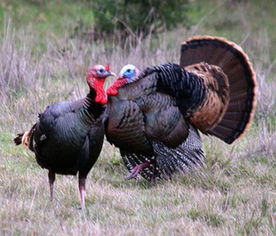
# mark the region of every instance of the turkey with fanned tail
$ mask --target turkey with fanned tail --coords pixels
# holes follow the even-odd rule
[[[74,175],[78,174],[81,205],[82,208],[85,208],[85,185],[86,177],[99,156],[102,146],[104,137],[103,116],[107,100],[103,85],[107,77],[115,74],[109,70],[109,65],[104,66],[100,65],[96,65],[88,70],[86,78],[90,91],[84,99],[71,102],[61,102],[48,106],[44,112],[39,115],[39,119],[33,126],[31,130],[17,136],[13,141],[18,145],[22,144],[26,146],[35,153],[36,160],[41,167],[49,170],[48,174],[50,189],[50,193],[51,201],[53,198],[53,187],[56,174],[69,175]]]
[[[108,141],[119,148],[125,164],[130,172],[127,178],[136,178],[139,174],[150,181],[160,178],[170,178],[173,173],[190,169],[198,166],[202,166],[204,162],[201,140],[198,130],[205,134],[213,135],[230,144],[243,134],[251,121],[256,107],[256,83],[255,74],[248,57],[239,46],[222,38],[206,36],[199,36],[187,40],[182,44],[180,65],[171,63],[149,67],[141,72],[133,65],[127,65],[123,67],[117,79],[107,90],[108,99],[107,118],[105,122],[106,136]]]

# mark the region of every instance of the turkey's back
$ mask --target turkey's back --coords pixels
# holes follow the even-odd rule
[[[123,150],[146,155],[153,155],[152,141],[158,140],[160,142],[164,143],[166,146],[174,148],[181,144],[188,134],[188,127],[173,97],[167,94],[157,91],[157,79],[153,76],[144,77],[132,83],[120,88],[117,96],[109,96],[108,113],[108,121],[106,126],[107,130],[106,134],[108,141]]]
[[[38,164],[42,167],[53,171],[59,174],[71,174],[75,175],[86,164],[91,166],[91,160],[98,158],[102,145],[104,132],[101,120],[93,120],[91,121],[82,119],[80,111],[83,104],[83,100],[79,100],[74,102],[62,102],[50,106],[41,114],[31,138],[31,146],[35,153]]]

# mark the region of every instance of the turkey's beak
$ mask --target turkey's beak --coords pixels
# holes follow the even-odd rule
[[[117,74],[113,72],[110,72],[110,76],[118,77],[117,76]]]
[[[123,74],[119,74],[117,78],[117,80],[125,80],[126,79],[124,75]]]
[[[127,78],[124,77],[124,73],[120,72],[117,78],[117,80],[123,80]]]
[[[106,71],[105,74],[106,77],[112,76],[117,77],[116,73],[108,71]]]

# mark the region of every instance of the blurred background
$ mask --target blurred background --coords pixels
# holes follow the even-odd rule
[[[65,235],[71,234],[76,235],[94,231],[96,235],[121,235],[127,232],[131,235],[181,235],[184,231],[189,235],[276,235],[276,204],[275,200],[276,178],[275,152],[276,148],[276,0],[172,0],[168,1],[144,0],[0,0],[0,176],[1,202],[0,219],[0,232],[10,234],[48,235],[58,232]],[[178,178],[176,182],[171,182],[151,188],[144,183],[128,182],[121,177],[126,173],[118,151],[105,142],[101,157],[91,172],[89,181],[93,186],[88,193],[88,213],[75,212],[78,203],[70,176],[58,179],[57,204],[48,208],[48,191],[46,181],[46,172],[42,171],[35,161],[34,156],[23,147],[15,148],[12,139],[14,135],[30,128],[37,119],[37,114],[43,111],[47,105],[64,100],[75,100],[86,95],[88,88],[85,81],[85,74],[89,65],[110,63],[111,69],[118,73],[124,64],[131,63],[141,69],[153,65],[170,62],[178,63],[180,58],[180,46],[182,41],[192,36],[205,34],[224,37],[239,44],[249,56],[255,69],[259,86],[257,111],[252,126],[244,137],[231,146],[211,138],[203,138],[207,169],[200,171],[201,175],[190,175]],[[106,87],[113,82],[108,80]],[[30,206],[29,199],[33,199]]]
[[[111,67],[118,73],[125,63],[131,63],[141,68],[160,63],[173,62],[178,63],[180,54],[180,45],[182,41],[191,36],[208,34],[227,38],[239,44],[246,52],[252,61],[257,74],[260,90],[265,92],[259,98],[258,112],[256,116],[259,120],[269,118],[275,125],[275,98],[272,91],[275,87],[276,57],[276,1],[246,0],[173,0],[169,1],[147,0],[19,0],[0,0],[0,41],[1,45],[0,58],[0,96],[7,102],[16,97],[24,99],[28,96],[34,96],[33,93],[45,89],[45,95],[32,98],[33,105],[29,106],[33,114],[37,113],[35,109],[41,110],[45,104],[57,101],[61,97],[72,99],[85,95],[84,76],[88,66],[97,63],[111,63]],[[50,94],[48,98],[43,99],[46,94]],[[53,85],[54,94],[51,93]]]

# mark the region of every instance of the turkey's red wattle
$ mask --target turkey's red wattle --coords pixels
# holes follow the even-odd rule
[[[104,88],[104,85],[105,79],[101,78],[102,79],[97,78],[99,79],[94,79],[94,82],[92,87],[93,87],[96,92],[96,94],[95,101],[98,103],[104,104],[103,105],[107,103],[107,100]]]
[[[107,95],[112,95],[114,96],[118,94],[118,88],[119,88],[126,84],[127,80],[126,82],[126,79],[122,79],[120,78],[116,80],[107,90]]]

